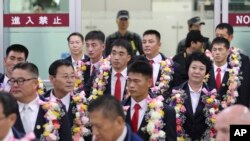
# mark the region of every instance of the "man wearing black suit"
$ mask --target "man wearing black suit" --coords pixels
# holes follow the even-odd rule
[[[213,59],[213,66],[209,73],[209,77],[208,84],[211,88],[215,88],[217,91],[219,95],[218,94],[218,99],[223,100],[223,97],[227,94],[228,88],[229,71],[227,70],[231,68],[227,61],[230,51],[229,52],[230,45],[227,39],[226,39],[222,37],[216,37],[212,42],[211,47],[211,51]]]
[[[167,57],[161,53],[159,51],[161,47],[161,37],[160,33],[156,30],[150,29],[151,30],[146,30],[143,34],[143,44],[142,42],[143,47],[143,51],[147,60],[148,60],[151,65],[152,62],[153,72],[153,77],[152,87],[160,85],[159,84],[159,82],[162,75],[161,61],[163,61],[167,59]],[[160,94],[166,93],[171,91],[172,87],[179,84],[180,83],[179,80],[179,66],[177,63],[173,63],[172,65],[174,73],[170,74],[169,77],[171,79],[168,85],[169,85],[169,87],[161,92]]]
[[[108,95],[107,96],[103,96],[99,97],[91,102],[88,108],[90,118],[90,122],[92,126],[93,135],[93,139],[95,140],[110,141],[142,141],[142,139],[138,136],[132,132],[131,128],[125,123],[125,117],[123,109],[119,101],[112,96]]]
[[[139,136],[145,140],[153,139],[155,137],[149,131],[148,133],[146,126],[148,126],[150,118],[151,116],[149,111],[151,111],[152,112],[148,102],[154,98],[149,96],[148,89],[150,88],[152,80],[152,68],[149,63],[148,63],[144,61],[136,61],[129,66],[128,71],[127,85],[129,94],[130,94],[130,97],[124,101],[123,100],[123,105],[125,106],[129,106],[126,116],[126,122],[132,127],[133,131],[134,132],[138,134]],[[162,103],[162,107],[160,108],[164,113],[160,119],[159,120],[163,123],[164,123],[158,130],[165,132],[165,136],[160,138],[160,134],[156,134],[157,138],[154,140],[162,140],[175,141],[177,140],[176,135],[176,128],[175,113],[174,109],[167,105],[163,102],[159,101],[157,102]]]
[[[20,44],[13,44],[8,47],[6,51],[6,55],[4,59],[5,71],[5,75],[0,76],[0,84],[3,86],[1,86],[4,90],[5,91],[9,92],[10,88],[9,84],[7,82],[9,79],[11,75],[13,67],[17,64],[22,62],[26,62],[26,61],[28,57],[29,53],[28,49],[24,46]]]
[[[50,65],[49,70],[49,78],[51,83],[53,87],[54,88],[46,92],[44,96],[49,98],[49,99],[53,101],[57,100],[61,101],[66,108],[67,114],[69,119],[70,127],[72,128],[74,121],[76,115],[75,115],[77,111],[75,110],[77,109],[76,105],[73,101],[73,95],[74,85],[76,80],[75,77],[74,68],[72,64],[66,60],[56,60]]]
[[[45,126],[44,125],[48,123],[48,119],[44,117],[46,117],[47,109],[40,104],[47,101],[43,98],[37,94],[38,80],[38,74],[39,76],[38,68],[32,63],[27,62],[25,63],[20,63],[14,66],[12,74],[8,82],[11,87],[11,92],[18,102],[17,116],[17,120],[14,126],[16,129],[22,133],[34,132],[38,139],[44,139],[47,134],[43,134],[45,130]],[[69,122],[68,118],[65,114],[65,108],[59,103],[53,103],[60,106],[60,118],[56,118],[55,121],[58,120],[60,126],[55,130],[58,130],[58,135],[55,135],[55,137],[58,137],[60,141],[72,141],[70,130]],[[57,128],[54,125],[53,128]],[[46,129],[47,131],[50,129]]]
[[[3,141],[8,141],[14,139],[12,138],[19,139],[22,137],[22,134],[17,131],[13,126],[15,122],[17,117],[16,112],[17,107],[17,103],[13,96],[9,93],[5,92],[0,92],[0,127],[0,140]]]
[[[202,99],[205,94],[201,89],[206,88],[209,92],[210,90],[207,85],[203,82],[204,78],[209,72],[212,66],[212,63],[209,58],[205,56],[205,54],[198,52],[193,52],[189,57],[188,62],[187,60],[188,75],[189,79],[185,82],[179,86],[174,88],[176,90],[182,90],[186,93],[183,93],[182,97],[181,94],[177,93],[173,93],[171,99],[170,106],[174,106],[178,109],[176,102],[179,101],[184,101],[183,105],[186,110],[177,110],[179,116],[178,117],[183,119],[184,118],[184,123],[177,125],[182,128],[184,129],[179,129],[178,132],[183,131],[186,136],[184,136],[184,140],[188,137],[192,140],[206,140],[205,137],[209,137],[209,132],[204,132],[208,129],[209,129],[207,124],[206,124],[208,116],[205,114],[204,109],[206,105],[205,104]],[[184,116],[185,117],[180,116],[180,111],[182,111]],[[181,97],[181,98],[177,100],[173,98],[176,97]],[[182,135],[179,132],[178,135]],[[176,95],[178,94],[179,96]]]
[[[241,63],[240,71],[239,73],[243,79],[241,80],[241,84],[239,88],[238,89],[239,96],[238,97],[236,103],[245,105],[245,106],[249,107],[250,99],[250,94],[249,96],[250,90],[250,69],[250,61],[248,56],[241,53],[240,54],[239,62]],[[222,23],[218,24],[215,30],[216,36],[217,37],[221,37],[226,38],[230,43],[233,39],[233,32],[234,32],[233,28],[230,24],[226,23]],[[230,52],[229,57],[229,58],[232,57],[232,52]],[[232,48],[231,46],[230,50]]]
[[[69,56],[66,58],[65,59],[71,62],[74,66],[76,65],[78,61],[86,59],[88,59],[90,58],[86,55],[85,55],[83,50],[84,46],[84,38],[82,34],[78,32],[74,32],[70,34],[67,39],[68,43],[68,45],[70,52],[70,56]]]
[[[126,85],[127,69],[127,65],[131,58],[132,54],[132,50],[129,42],[123,39],[119,39],[115,41],[114,41],[111,48],[111,52],[110,56],[111,62],[111,69],[108,73],[109,78],[106,80],[104,85],[105,89],[103,93],[105,94],[103,95],[110,95],[115,96],[119,101],[123,101],[121,100],[125,99],[126,93]],[[93,83],[90,84],[93,85]],[[91,88],[91,87],[92,86],[88,87]]]

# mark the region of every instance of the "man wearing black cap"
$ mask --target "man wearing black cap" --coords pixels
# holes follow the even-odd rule
[[[188,26],[188,30],[190,31],[195,30],[201,31],[201,25],[205,25],[205,22],[201,21],[200,17],[196,16],[197,17],[194,17],[188,20],[187,22]],[[178,44],[177,51],[176,49],[176,54],[177,54],[185,50],[186,47],[185,42],[186,38],[184,39],[182,39]],[[204,38],[203,52],[204,51],[207,49],[210,49],[210,45],[209,38],[205,37]]]
[[[185,50],[177,54],[173,57],[173,61],[181,65],[180,71],[180,84],[188,80],[188,76],[187,72],[186,65],[188,58],[188,56],[194,52],[201,51],[202,51],[202,47],[204,43],[205,39],[204,38],[201,34],[199,30],[191,30],[187,35],[187,36],[185,40]]]
[[[111,52],[111,46],[114,41],[118,39],[124,39],[130,42],[133,51],[133,55],[138,55],[143,54],[142,46],[142,42],[140,36],[136,33],[128,31],[129,21],[129,12],[126,10],[120,10],[117,15],[116,22],[118,27],[118,31],[108,36],[106,40],[105,55],[106,56],[108,56]]]

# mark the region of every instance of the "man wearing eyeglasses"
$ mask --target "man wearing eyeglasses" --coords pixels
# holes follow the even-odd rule
[[[6,55],[4,59],[5,70],[5,74],[0,75],[0,88],[1,88],[5,91],[9,92],[10,88],[10,86],[7,82],[9,79],[11,75],[13,67],[17,64],[22,62],[26,62],[29,53],[28,49],[24,46],[20,44],[13,44],[8,47],[6,51]]]
[[[16,129],[22,133],[26,133],[33,132],[35,133],[36,137],[40,139],[43,138],[44,132],[44,126],[47,122],[47,119],[45,118],[46,110],[38,103],[43,103],[41,102],[46,100],[37,94],[38,80],[38,76],[39,74],[37,66],[32,63],[27,62],[25,63],[20,63],[14,66],[12,74],[9,80],[8,79],[8,83],[11,87],[11,91],[12,95],[16,98],[18,103],[17,120],[14,126]],[[62,119],[59,119],[59,122],[60,126],[58,130],[59,135],[54,136],[58,136],[60,141],[71,141],[71,139],[69,127],[69,123],[68,117],[64,115],[60,115]],[[64,111],[64,106],[63,109],[59,109],[63,111]]]
[[[73,100],[72,96],[73,96],[74,85],[76,80],[74,68],[72,64],[72,63],[67,60],[56,60],[50,65],[49,70],[49,78],[51,83],[53,87],[54,88],[46,92],[44,96],[49,98],[51,100],[56,101],[54,100],[59,101],[66,107],[67,115],[69,119],[69,123],[71,128],[69,128],[69,130],[72,128],[74,119],[75,118],[76,108],[77,110],[76,104],[72,102]],[[89,137],[85,137],[85,141],[90,140]]]

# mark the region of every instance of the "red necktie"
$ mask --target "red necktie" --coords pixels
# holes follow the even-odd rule
[[[116,73],[116,78],[117,76],[115,87],[115,91],[114,95],[117,100],[121,101],[121,80],[120,79],[121,73]]]
[[[154,60],[149,60],[149,63],[151,65],[152,69],[153,70],[153,63],[154,63]],[[154,77],[153,77],[153,73],[152,73],[152,77],[151,78],[152,78],[152,84],[151,84],[152,87],[154,87],[154,79],[153,79]],[[153,71],[152,72],[153,72]]]
[[[141,108],[139,104],[135,104],[134,107],[134,113],[132,117],[131,126],[134,133],[136,133],[138,128],[137,125],[138,127],[139,113],[139,109]]]
[[[216,89],[219,90],[221,85],[221,72],[220,74],[221,70],[222,69],[218,68],[217,68],[216,72],[217,70],[216,81]]]
[[[92,73],[91,74],[95,73],[96,69],[96,68],[93,64],[92,67]]]

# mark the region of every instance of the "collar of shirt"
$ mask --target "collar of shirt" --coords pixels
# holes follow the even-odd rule
[[[91,63],[91,69],[93,65],[94,65],[96,69],[99,69],[100,65],[100,63],[103,59],[103,57],[101,57],[101,59],[95,63]]]
[[[66,108],[67,112],[70,104],[70,93],[69,93],[64,96],[64,97],[60,99]],[[50,93],[50,100],[53,101],[57,101],[55,100],[59,98],[55,97],[54,93],[53,92],[52,90]]]
[[[126,78],[127,76],[127,67],[122,71],[120,72],[122,77]],[[116,73],[115,69],[112,68],[112,77],[117,77],[115,76],[117,72]]]
[[[11,86],[7,83],[9,79],[5,74],[3,84],[4,91],[5,91],[9,92],[11,87],[9,87]]]
[[[116,141],[124,141],[127,133],[127,130],[126,123],[123,129],[122,133],[118,138]]]
[[[139,102],[136,102],[131,96],[131,110],[134,110],[134,108],[133,108],[135,104],[139,104],[142,110],[146,111],[148,106],[147,102],[147,98],[146,98]]]
[[[12,129],[10,128],[7,135],[5,137],[2,141],[9,141],[13,139],[14,137],[14,135]]]
[[[75,61],[71,55],[72,64],[75,64],[76,63],[76,59]],[[81,59],[82,60],[86,59],[85,58],[85,56],[84,53]]]
[[[40,105],[38,104],[39,100],[39,96],[37,94],[37,96],[34,100],[27,104],[23,103],[18,101],[19,111],[20,113],[22,111],[25,105],[28,105],[28,108],[29,106],[32,111],[36,111],[37,108],[38,110]]]
[[[190,85],[188,83],[188,85],[190,92],[195,93],[199,93],[200,95],[202,88],[202,86],[200,87],[198,91],[194,91]]]
[[[227,70],[228,63],[225,64],[221,66],[220,67],[222,73],[226,72]],[[214,74],[218,73],[217,72],[217,68],[220,68],[214,64],[213,63],[214,70]]]
[[[153,60],[155,62],[152,64],[160,63],[161,60],[162,62],[162,56],[159,54],[152,59],[146,58],[149,60]]]

